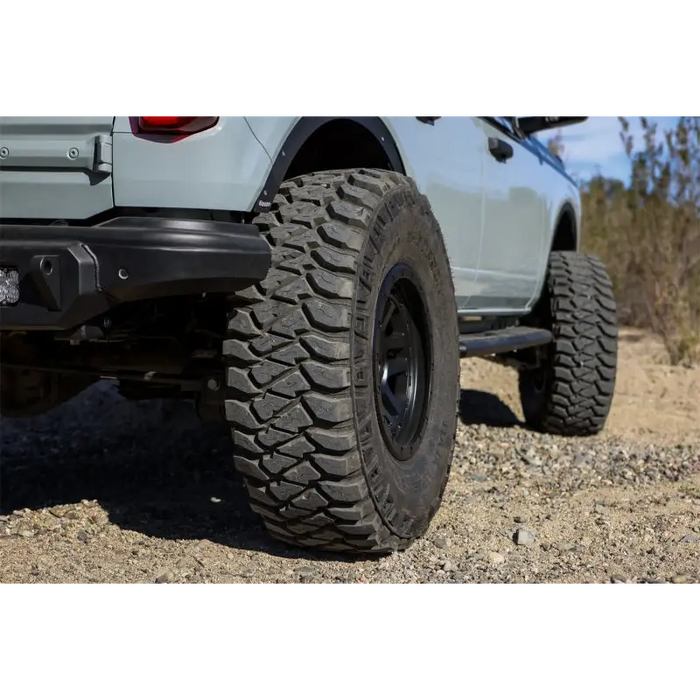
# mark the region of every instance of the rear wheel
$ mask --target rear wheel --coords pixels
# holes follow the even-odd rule
[[[441,232],[426,200],[408,178],[389,171],[356,170],[318,173],[285,182],[270,211],[256,221],[273,249],[272,267],[265,282],[234,297],[224,353],[228,361],[226,414],[233,430],[236,468],[243,474],[253,507],[274,537],[299,545],[335,551],[386,552],[404,548],[425,532],[440,504],[453,454],[459,392],[459,361],[457,315],[451,274]]]

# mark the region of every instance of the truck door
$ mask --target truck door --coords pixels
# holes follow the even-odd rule
[[[480,119],[487,155],[484,170],[484,213],[483,234],[477,279],[478,294],[472,299],[471,307],[502,312],[525,310],[537,291],[548,234],[545,224],[546,195],[542,183],[542,174],[549,166],[531,143],[516,134],[509,119],[502,117],[488,117]]]

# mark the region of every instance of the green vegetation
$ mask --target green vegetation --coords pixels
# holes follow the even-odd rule
[[[656,124],[643,117],[639,117],[643,133],[642,143],[635,143],[630,133],[630,123],[620,116],[620,133],[630,164],[629,184],[597,176],[582,185],[583,215],[583,245],[586,250],[599,256],[607,265],[616,288],[621,323],[651,330],[662,336],[673,364],[690,364],[700,361],[700,117],[680,117],[675,128],[659,135]],[[559,134],[549,141],[549,149],[564,156],[561,138]]]

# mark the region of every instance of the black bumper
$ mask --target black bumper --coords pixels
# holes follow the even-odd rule
[[[117,218],[95,227],[77,227],[0,225],[0,270],[16,271],[19,282],[19,301],[11,305],[0,304],[0,330],[66,330],[82,324],[121,303],[162,297],[206,293],[229,293],[264,279],[270,264],[270,249],[254,225],[217,222],[124,217]]]

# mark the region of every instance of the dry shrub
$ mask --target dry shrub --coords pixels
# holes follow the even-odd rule
[[[628,184],[598,176],[582,186],[584,248],[602,258],[607,265],[616,288],[622,323],[652,330],[661,336],[674,364],[700,362],[700,117],[680,117],[675,127],[659,137],[656,124],[640,116],[644,143],[635,144],[630,133],[630,123],[620,116],[621,136],[630,164],[630,180]]]

